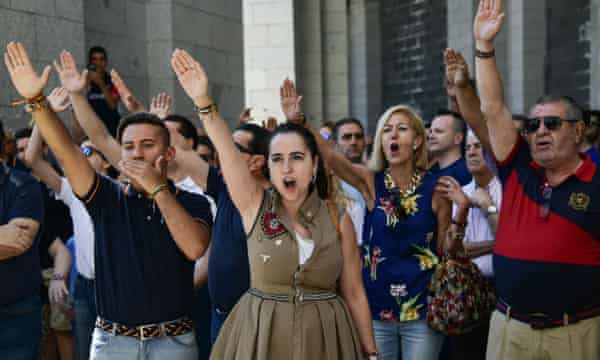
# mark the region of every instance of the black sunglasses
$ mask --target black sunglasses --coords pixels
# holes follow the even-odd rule
[[[546,182],[540,187],[541,193],[541,203],[539,209],[539,219],[547,220],[549,216],[552,194],[552,188],[548,182]]]
[[[557,116],[545,116],[547,117],[534,118],[526,119],[524,126],[524,131],[527,133],[531,133],[536,132],[539,128],[543,121],[545,128],[551,131],[556,130],[560,128],[563,122],[575,123],[579,120],[573,119],[562,119]]]

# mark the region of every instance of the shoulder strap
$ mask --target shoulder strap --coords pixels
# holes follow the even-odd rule
[[[337,207],[335,203],[331,200],[327,200],[327,205],[329,213],[331,220],[334,225],[335,226],[338,239],[339,240],[341,241],[341,234],[339,218],[339,212]]]

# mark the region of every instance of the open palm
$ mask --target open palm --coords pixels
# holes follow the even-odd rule
[[[281,108],[287,120],[291,122],[296,122],[302,120],[302,96],[298,95],[293,80],[285,79],[280,89],[280,98]]]
[[[172,55],[171,64],[180,84],[188,96],[194,101],[199,98],[208,96],[208,79],[205,71],[201,64],[194,60],[188,52],[177,48]]]
[[[29,99],[41,94],[46,86],[50,75],[51,68],[47,66],[40,77],[33,68],[29,57],[24,47],[21,43],[10,42],[7,46],[6,51],[4,55],[5,63],[14,86],[19,94],[25,98]]]
[[[72,93],[79,93],[83,91],[87,84],[87,70],[84,70],[82,74],[78,70],[74,59],[70,52],[63,50],[60,56],[60,65],[54,60],[54,66],[59,76],[62,86]]]
[[[504,13],[501,13],[502,5],[500,0],[481,0],[479,6],[477,14],[474,23],[474,36],[476,40],[488,41],[492,41],[500,31],[504,20]]]

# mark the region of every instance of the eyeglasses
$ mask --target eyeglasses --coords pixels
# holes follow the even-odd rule
[[[237,143],[234,143],[235,145],[241,153],[247,153],[245,154],[253,155],[254,153],[248,148],[244,147],[244,146]]]
[[[539,208],[539,218],[546,220],[548,219],[550,211],[551,200],[552,196],[552,188],[548,182],[544,182],[544,183],[541,187],[541,199],[542,201]]]
[[[556,130],[560,128],[563,122],[575,123],[579,120],[572,119],[562,119],[557,116],[545,116],[547,117],[534,118],[526,119],[524,126],[524,131],[527,133],[532,133],[536,132],[539,128],[543,121],[545,128],[551,131]]]

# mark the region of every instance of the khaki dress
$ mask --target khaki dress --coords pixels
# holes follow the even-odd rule
[[[303,265],[299,265],[298,248],[293,230],[280,215],[282,210],[276,195],[266,192],[256,221],[248,237],[248,250],[251,278],[251,290],[243,295],[224,323],[210,358],[215,360],[228,359],[242,360],[259,359],[295,360],[308,359],[315,360],[362,359],[359,340],[349,311],[343,300],[336,294],[343,263],[341,245],[326,202],[320,199],[314,190],[301,208],[299,216],[303,224],[309,229],[314,245],[312,254]],[[277,300],[270,299],[277,294]]]

